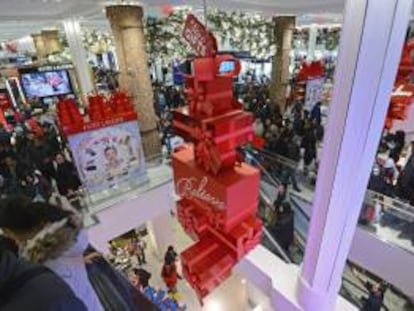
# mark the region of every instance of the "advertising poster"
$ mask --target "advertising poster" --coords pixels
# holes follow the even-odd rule
[[[314,79],[307,81],[306,87],[306,91],[305,108],[311,111],[314,106],[317,102],[321,102],[323,100],[324,82],[324,78],[317,78],[319,79]]]
[[[91,193],[113,188],[118,185],[134,181],[135,184],[141,180],[146,180],[145,165],[138,123],[135,121],[130,121],[98,129],[69,136],[69,143],[82,181]]]

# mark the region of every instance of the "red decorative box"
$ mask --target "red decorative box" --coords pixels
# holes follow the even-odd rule
[[[189,116],[189,111],[185,109],[174,111],[174,120],[173,125],[177,134],[195,143],[195,150],[197,161],[206,171],[211,173],[216,174],[223,168],[231,168],[238,160],[239,155],[236,148],[240,145],[247,143],[253,139],[253,130],[252,125],[253,119],[252,115],[240,110],[233,110],[217,117],[206,118],[197,122]]]
[[[176,188],[176,193],[181,197],[197,203],[194,205],[202,205],[212,209],[219,214],[221,219],[219,224],[224,231],[228,232],[244,219],[256,214],[259,196],[259,190],[260,174],[258,170],[244,163],[231,169],[223,171],[221,174],[213,178],[209,176],[202,170],[197,165],[195,161],[192,147],[187,147],[186,149],[176,152],[173,156],[174,179]]]

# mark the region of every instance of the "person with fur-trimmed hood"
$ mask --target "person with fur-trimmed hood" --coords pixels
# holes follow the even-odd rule
[[[28,262],[17,257],[17,247],[12,240],[0,235],[0,310],[5,311],[17,311],[21,310],[40,311],[88,311],[85,306],[74,294],[67,284],[59,277],[54,273],[45,267]]]
[[[63,279],[70,287],[78,298],[87,306],[88,310],[99,311],[103,309],[98,297],[89,281],[83,255],[88,243],[86,233],[82,228],[82,220],[80,216],[71,210],[41,202],[33,202],[27,197],[20,195],[14,195],[0,202],[0,228],[10,237],[19,243],[21,257],[34,263],[42,264],[50,269]]]

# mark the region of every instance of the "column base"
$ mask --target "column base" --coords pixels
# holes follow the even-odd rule
[[[162,154],[161,143],[158,130],[155,127],[154,129],[146,131],[141,131],[142,143],[146,162],[150,161],[155,160],[162,157]]]
[[[337,298],[337,294],[331,295],[330,294],[311,287],[309,283],[304,279],[300,277],[298,285],[298,294],[297,292],[299,302],[303,310],[310,311],[330,311],[335,310],[335,306]]]

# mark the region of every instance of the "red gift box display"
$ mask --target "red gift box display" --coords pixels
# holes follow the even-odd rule
[[[414,86],[411,81],[412,81],[414,70],[414,64],[412,59],[412,55],[414,48],[414,39],[409,39],[406,43],[403,50],[402,55],[397,74],[396,80],[394,84],[394,89],[391,97],[390,104],[387,115],[385,123],[385,129],[391,129],[393,125],[393,120],[405,120],[407,117],[407,113],[409,105],[413,102],[414,90]]]
[[[109,125],[116,124],[137,119],[137,115],[132,102],[124,91],[114,91],[108,98],[100,94],[91,94],[88,98],[88,104],[87,113],[84,117],[80,112],[75,100],[70,98],[61,100],[57,105],[57,114],[60,126],[63,132],[67,135],[75,134],[83,131],[97,129]]]
[[[311,79],[318,78],[323,76],[325,72],[323,64],[321,61],[314,61],[310,62],[303,62],[299,71],[297,75],[297,82],[306,82]]]
[[[177,134],[193,143],[174,153],[173,158],[174,180],[176,192],[180,198],[177,204],[178,219],[188,235],[195,240],[195,244],[186,249],[181,255],[184,276],[195,290],[200,300],[223,282],[231,273],[231,269],[243,256],[260,242],[262,230],[262,223],[256,216],[259,197],[259,184],[260,176],[258,170],[240,161],[237,151],[237,147],[253,139],[252,115],[241,110],[241,104],[234,99],[232,81],[240,70],[240,61],[229,55],[218,55],[214,37],[193,15],[189,14],[183,34],[200,56],[193,59],[192,75],[185,75],[185,92],[188,103],[188,107],[178,109],[173,112],[173,125]],[[224,64],[230,66],[230,71],[221,70]]]

